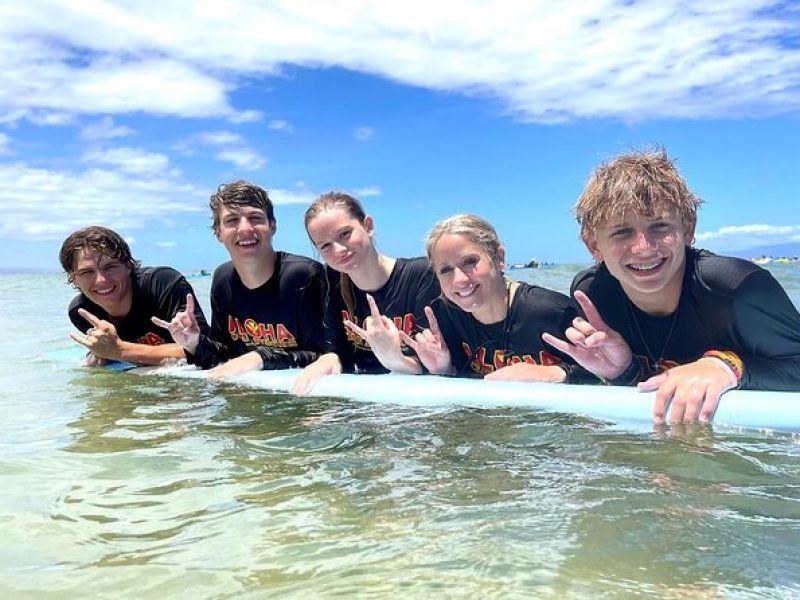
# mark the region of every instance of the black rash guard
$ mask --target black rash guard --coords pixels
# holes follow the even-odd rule
[[[366,296],[367,292],[373,296],[381,314],[393,320],[397,328],[412,336],[423,327],[427,327],[427,321],[424,316],[424,307],[430,304],[440,293],[438,282],[426,258],[398,258],[387,281],[379,290],[364,292],[351,283],[355,310],[353,315],[347,308],[341,292],[341,274],[326,266],[327,290],[325,308],[325,351],[335,353],[339,356],[344,372],[388,373],[371,350],[367,342],[344,328],[343,319],[348,319],[362,327],[366,317],[371,315]],[[403,354],[414,355],[413,351],[403,344]]]
[[[77,313],[78,309],[83,308],[97,317],[113,324],[120,339],[124,341],[153,346],[173,342],[168,332],[150,321],[153,316],[170,322],[177,312],[185,309],[187,292],[195,296],[195,317],[202,332],[208,332],[208,326],[199,303],[190,284],[179,272],[169,267],[138,267],[132,271],[132,302],[130,312],[123,318],[113,318],[108,313],[81,293],[72,300],[68,310],[69,317],[74,326],[85,334],[91,325]]]
[[[609,272],[602,262],[577,274],[572,284],[572,291],[581,290],[589,296],[606,323],[624,337],[641,366],[639,375],[632,383],[643,380],[670,367],[697,361],[708,350],[734,351],[744,361],[744,373],[739,385],[744,389],[781,390],[800,390],[800,315],[783,289],[768,271],[746,260],[715,255],[707,251],[687,247],[686,264],[680,301],[676,312],[666,317],[653,317],[639,310],[629,301],[620,284]]]
[[[255,289],[249,289],[243,283],[232,262],[226,262],[216,269],[213,277],[210,295],[212,314],[211,336],[202,335],[194,356],[189,356],[189,361],[205,369],[252,351],[258,352],[263,362],[263,369],[280,369],[305,366],[317,359],[322,345],[322,269],[320,263],[309,258],[277,251],[274,274],[264,284]]]
[[[545,344],[541,338],[542,333],[547,332],[560,338],[578,314],[577,305],[566,295],[544,288],[519,281],[506,318],[494,324],[482,324],[472,314],[462,310],[449,301],[440,296],[432,306],[458,376],[482,377],[503,367],[522,362],[541,365],[559,365],[566,371],[568,383],[599,382],[597,378],[575,364],[572,359]]]

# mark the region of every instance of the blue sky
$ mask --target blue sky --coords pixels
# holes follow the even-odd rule
[[[209,231],[208,197],[220,183],[242,178],[269,189],[278,217],[277,247],[309,255],[312,251],[302,226],[302,211],[316,195],[335,188],[356,194],[374,217],[381,249],[392,257],[422,254],[425,234],[437,219],[459,212],[475,212],[493,221],[505,244],[509,261],[589,262],[570,211],[594,165],[623,151],[663,143],[693,188],[706,202],[700,213],[697,245],[721,252],[742,252],[761,245],[800,242],[800,6],[795,2],[728,0],[707,3],[627,0],[485,2],[460,0],[385,2],[340,1],[268,2],[32,1],[0,4],[0,269],[58,269],[57,252],[65,235],[84,225],[103,224],[121,231],[144,264],[170,264],[186,271],[217,266],[227,255]]]

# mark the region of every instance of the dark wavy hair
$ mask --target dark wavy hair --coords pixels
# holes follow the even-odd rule
[[[89,226],[76,231],[68,236],[62,244],[59,255],[60,264],[67,276],[69,283],[73,283],[73,273],[76,254],[81,250],[97,251],[119,261],[130,269],[135,269],[140,265],[139,261],[133,258],[129,245],[117,232],[102,226]]]
[[[273,205],[266,190],[254,184],[241,180],[220,185],[215,193],[210,196],[209,207],[212,213],[212,230],[217,234],[220,221],[220,214],[222,205],[231,208],[247,206],[257,208],[264,211],[268,221],[271,223],[275,222]]]

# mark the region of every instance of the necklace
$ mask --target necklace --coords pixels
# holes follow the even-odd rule
[[[644,347],[651,362],[651,368],[656,372],[658,368],[658,364],[662,359],[670,341],[676,326],[680,302],[673,313],[669,327],[660,351],[657,356],[651,349],[643,332],[638,318],[636,314],[636,310],[632,302],[628,298],[628,308],[637,333]]]
[[[503,366],[507,366],[509,361],[508,350],[508,341],[512,320],[512,280],[506,280],[506,290],[507,298],[506,313],[504,323],[504,327],[502,343],[503,361]]]

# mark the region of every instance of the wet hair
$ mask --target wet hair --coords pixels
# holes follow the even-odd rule
[[[622,217],[627,210],[646,217],[655,217],[665,214],[676,214],[680,216],[685,226],[695,226],[698,209],[703,201],[692,193],[672,160],[662,147],[622,154],[595,169],[574,208],[576,218],[581,227],[581,237],[584,241],[602,224]]]
[[[73,274],[75,258],[79,250],[98,251],[118,261],[130,269],[135,269],[140,265],[139,261],[133,258],[129,245],[117,232],[102,226],[89,226],[74,232],[67,237],[62,244],[59,255],[60,264],[67,275],[68,282],[73,284]]]
[[[471,214],[460,214],[438,221],[430,231],[426,240],[426,251],[429,262],[433,265],[433,251],[439,240],[445,235],[457,235],[463,237],[482,248],[492,260],[497,260],[499,256],[500,240],[496,231],[490,223],[481,217]]]
[[[275,222],[273,205],[266,191],[257,185],[241,180],[229,183],[220,185],[215,193],[210,196],[209,204],[212,214],[212,230],[217,234],[220,223],[220,214],[222,206],[230,208],[240,208],[245,206],[257,208],[264,211],[269,223]]]
[[[304,215],[304,224],[312,244],[316,244],[309,234],[309,225],[312,220],[324,212],[337,209],[342,210],[352,218],[363,224],[367,216],[360,202],[354,197],[342,192],[331,191],[317,197],[308,208]],[[354,285],[351,278],[346,273],[339,273],[340,289],[343,300],[351,316],[354,316],[355,310]]]

